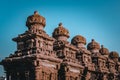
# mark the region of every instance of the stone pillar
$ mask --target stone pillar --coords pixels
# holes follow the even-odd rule
[[[64,76],[67,78],[64,80],[70,80],[70,77],[68,76]]]
[[[108,80],[107,77],[107,75],[105,73],[103,76],[103,80]]]
[[[35,69],[35,80],[40,80],[39,77],[40,77],[39,72],[39,70],[37,69]]]
[[[90,80],[91,76],[91,74],[92,73],[88,72],[87,71],[86,80]]]
[[[36,47],[39,47],[39,43],[37,37],[35,40]]]

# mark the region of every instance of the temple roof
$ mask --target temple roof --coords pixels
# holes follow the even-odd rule
[[[115,51],[111,51],[113,52],[110,52],[109,56],[111,59],[115,58],[119,58],[119,54]]]
[[[73,38],[71,41],[72,44],[75,45],[79,43],[81,43],[86,44],[86,40],[83,36],[79,35],[77,35],[74,37]]]
[[[54,29],[52,36],[55,38],[59,36],[67,36],[65,37],[69,38],[69,31],[67,29],[63,27],[62,23],[59,23],[58,27]]]
[[[97,43],[93,38],[92,40],[89,44],[88,42],[87,49],[89,50],[96,49],[100,49],[100,47],[99,43]]]
[[[101,49],[99,50],[102,55],[109,55],[109,50],[102,45],[101,44]]]
[[[28,17],[26,22],[26,26],[29,27],[32,25],[36,24],[40,24],[43,25],[44,28],[46,24],[45,18],[43,16],[39,15],[39,14],[36,10],[33,15],[29,16]]]

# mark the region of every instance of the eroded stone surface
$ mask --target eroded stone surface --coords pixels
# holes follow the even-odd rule
[[[107,48],[101,47],[101,50],[100,48],[100,44],[95,41],[94,38],[88,45],[86,50],[85,44],[86,46],[86,40],[83,36],[79,35],[75,36],[72,40],[71,43],[66,40],[69,38],[69,31],[63,27],[62,23],[59,24],[57,28],[53,31],[53,37],[50,37],[44,30],[45,24],[46,26],[45,18],[40,15],[35,11],[33,15],[32,15],[27,18],[26,25],[28,28],[28,30],[22,34],[18,35],[19,36],[12,39],[17,43],[17,50],[12,54],[1,61],[1,65],[3,65],[6,72],[7,80],[119,80],[120,78],[120,59],[118,53],[113,51],[109,54],[109,52]]]

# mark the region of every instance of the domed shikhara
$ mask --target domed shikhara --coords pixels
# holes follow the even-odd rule
[[[92,40],[87,46],[88,51],[89,50],[98,49],[99,51],[100,47],[99,43],[97,43],[93,38]]]
[[[26,22],[26,26],[29,27],[30,27],[35,24],[39,24],[43,26],[44,28],[46,24],[46,21],[44,17],[40,15],[39,14],[36,10],[34,13],[34,14],[28,17]]]
[[[109,51],[106,47],[105,49],[103,45],[101,45],[101,49],[98,51],[103,55],[109,55]]]
[[[109,56],[111,59],[118,58],[119,58],[119,54],[115,51],[111,51],[113,52],[110,52]]]
[[[85,45],[86,44],[86,40],[83,36],[79,35],[77,35],[74,37],[73,38],[71,41],[71,42],[73,45],[77,45],[77,44],[81,43]]]
[[[55,29],[52,35],[55,39],[56,38],[60,36],[67,36],[65,37],[69,38],[69,31],[65,28],[63,27],[62,23],[59,23],[59,26],[56,28]]]

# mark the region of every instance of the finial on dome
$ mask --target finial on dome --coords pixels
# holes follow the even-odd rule
[[[39,14],[38,11],[34,11],[34,14],[37,15]]]
[[[62,26],[62,23],[60,21],[59,26]]]
[[[101,48],[104,48],[104,45],[101,45]]]
[[[98,44],[93,38],[92,41],[87,45],[87,49],[90,50],[99,50],[100,48],[99,42]]]
[[[53,30],[53,35],[52,36],[57,39],[59,38],[66,40],[67,40],[68,37],[69,39],[69,31],[65,28],[63,27],[62,23],[59,23],[57,28],[55,28],[54,32]],[[63,38],[63,37],[64,37],[65,38]]]
[[[36,25],[34,24],[41,25],[44,27],[45,27],[46,23],[46,21],[44,17],[40,15],[39,15],[38,11],[34,11],[34,14],[27,17],[26,26],[30,28],[32,24],[33,25]]]
[[[92,42],[96,40],[92,39]]]
[[[93,39],[90,41],[94,42],[96,40]]]

